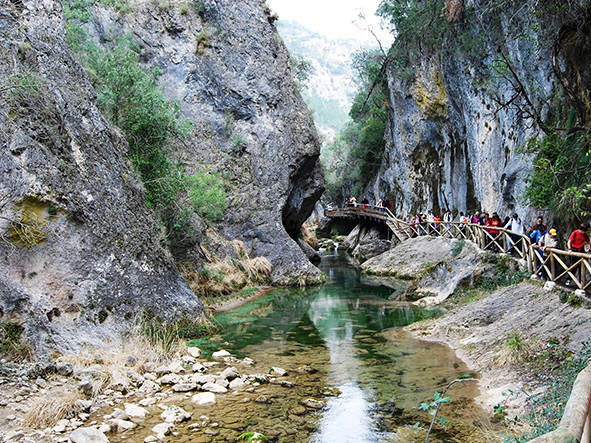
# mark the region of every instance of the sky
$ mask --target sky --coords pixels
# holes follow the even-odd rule
[[[349,38],[374,40],[370,32],[362,30],[352,22],[359,22],[358,14],[363,13],[368,22],[362,25],[366,28],[369,22],[381,40],[391,38],[387,32],[380,30],[379,22],[375,12],[382,0],[266,0],[269,7],[278,15],[280,20],[293,20],[312,30],[331,38]]]

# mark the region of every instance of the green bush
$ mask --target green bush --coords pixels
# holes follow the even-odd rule
[[[211,173],[199,173],[188,178],[189,188],[189,196],[192,208],[197,213],[204,218],[211,221],[217,221],[223,219],[224,213],[226,209],[226,195],[222,181],[218,176]]]
[[[0,332],[0,354],[1,356],[12,360],[19,361],[30,359],[32,356],[32,352],[29,346],[23,342],[22,337],[24,330],[23,326],[10,321],[2,324]]]

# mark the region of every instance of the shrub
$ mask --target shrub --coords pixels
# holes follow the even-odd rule
[[[226,195],[222,180],[217,175],[210,173],[199,173],[188,177],[189,197],[193,210],[204,218],[211,221],[217,221],[223,219],[226,208]]]
[[[2,324],[0,332],[0,355],[6,358],[17,361],[30,360],[32,356],[32,352],[29,346],[22,341],[22,334],[24,331],[24,327],[20,324],[8,321]]]

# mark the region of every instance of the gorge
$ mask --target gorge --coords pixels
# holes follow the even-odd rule
[[[307,258],[315,255],[301,230],[328,188],[335,205],[352,193],[367,194],[374,203],[385,196],[393,203],[392,211],[402,219],[427,210],[518,212],[527,225],[541,212],[551,226],[558,226],[564,245],[569,228],[589,219],[591,204],[589,129],[589,1],[450,0],[401,2],[385,0],[379,13],[395,27],[396,44],[372,54],[374,62],[351,112],[361,118],[352,139],[367,150],[342,154],[330,167],[321,165],[321,142],[310,111],[302,99],[292,60],[276,28],[277,17],[263,0],[0,0],[0,5],[0,315],[2,352],[10,356],[16,343],[19,359],[45,361],[123,344],[146,321],[167,326],[207,327],[209,316],[204,302],[216,283],[224,286],[214,294],[224,296],[252,285],[301,287],[319,285],[328,277]],[[553,345],[555,337],[572,352],[580,351],[588,321],[585,310],[564,305],[553,293],[538,304],[540,289],[535,283],[525,283],[476,304],[477,318],[461,309],[447,320],[410,328],[418,337],[450,342],[480,371],[495,357],[469,346],[500,346],[518,316],[493,335],[488,330],[510,310],[541,308],[528,324],[545,326],[539,335]],[[544,317],[566,321],[554,327],[543,323]],[[97,358],[92,352],[82,358],[94,363]],[[568,319],[582,326],[574,333]],[[499,269],[486,263],[489,274]],[[380,248],[394,246],[383,239]]]

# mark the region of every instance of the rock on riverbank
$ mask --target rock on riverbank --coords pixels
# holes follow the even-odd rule
[[[211,441],[212,436],[234,439],[243,432],[257,430],[250,428],[258,422],[242,416],[243,408],[257,409],[252,404],[269,404],[286,395],[296,395],[301,405],[289,411],[290,421],[296,421],[294,428],[306,422],[303,415],[312,414],[323,407],[325,395],[321,389],[313,394],[295,385],[316,372],[312,367],[284,368],[262,366],[248,357],[239,359],[224,351],[214,352],[209,359],[204,358],[199,348],[182,348],[168,356],[137,344],[128,350],[95,350],[91,353],[64,357],[48,363],[19,365],[4,362],[0,364],[0,440],[4,443],[86,443],[118,441],[126,438],[137,442],[168,441],[189,433],[193,442]],[[274,429],[259,429],[270,435]]]
[[[432,305],[439,304],[455,291],[463,287],[473,285],[477,279],[492,275],[496,272],[495,265],[500,256],[495,254],[482,251],[473,242],[442,237],[423,236],[413,238],[399,244],[390,250],[363,263],[361,267],[364,272],[370,274],[395,277],[406,280],[415,280],[417,294],[425,296],[416,304],[425,305]],[[518,263],[507,259],[507,265],[516,268]]]
[[[411,325],[407,329],[420,339],[443,341],[455,349],[458,355],[473,369],[481,374],[480,386],[481,394],[476,400],[488,411],[500,404],[510,417],[519,415],[526,406],[526,399],[534,393],[541,392],[549,381],[543,374],[533,374],[534,368],[524,364],[549,349],[549,343],[557,343],[576,353],[591,334],[591,311],[583,307],[574,307],[561,301],[558,291],[545,291],[541,284],[529,281],[497,290],[483,299],[455,308],[443,317]],[[520,343],[519,354],[511,354],[514,350],[508,344],[510,340]]]

